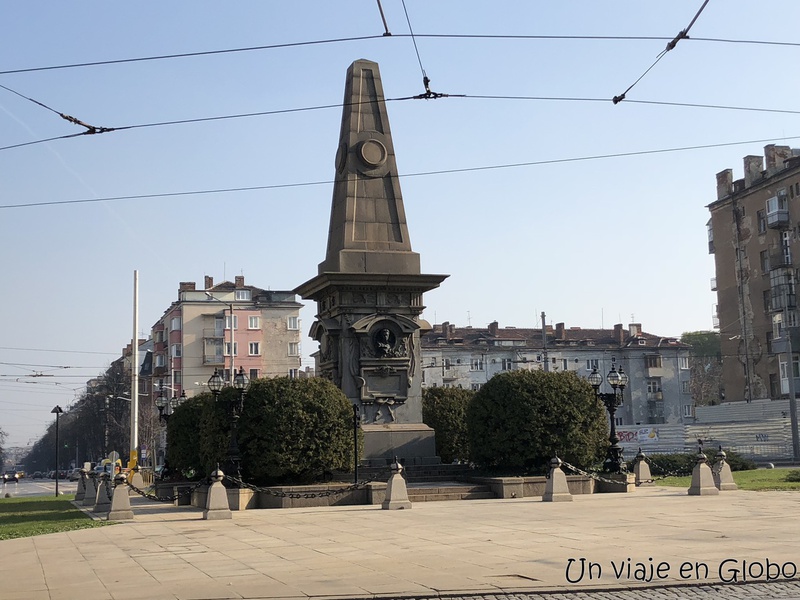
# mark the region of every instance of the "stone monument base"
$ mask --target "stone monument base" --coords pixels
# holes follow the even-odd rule
[[[392,463],[395,457],[402,460],[407,465],[433,465],[442,463],[440,458],[436,456],[435,439],[435,431],[425,424],[401,424],[392,423],[388,424],[361,425],[364,435],[364,456],[361,462],[367,466],[383,466]]]
[[[616,483],[610,483],[598,480],[596,484],[595,493],[629,493],[635,491],[635,475],[632,473],[613,473],[615,474],[602,473],[600,477]]]

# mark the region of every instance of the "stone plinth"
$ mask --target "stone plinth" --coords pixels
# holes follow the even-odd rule
[[[119,474],[115,478],[115,486],[113,492],[110,508],[107,519],[119,521],[124,520],[134,520],[134,515],[131,506],[125,475]]]
[[[704,454],[700,453],[697,457],[697,463],[693,469],[691,485],[688,491],[688,495],[718,495],[719,491],[714,482],[714,478],[710,467]]]
[[[396,460],[392,465],[392,474],[387,483],[386,494],[381,506],[383,510],[395,510],[410,509],[412,506],[408,496],[406,483],[402,475],[403,467]]]
[[[232,514],[229,505],[227,492],[222,483],[225,474],[221,470],[217,469],[211,475],[212,483],[208,490],[207,495],[205,509],[203,513],[203,519],[208,520],[213,520],[232,519]]]
[[[566,501],[571,502],[573,499],[570,493],[565,474],[561,468],[562,461],[558,457],[551,459],[549,476],[547,480],[544,493],[542,497],[542,502],[562,502]]]
[[[595,489],[596,493],[623,493],[634,492],[636,487],[636,479],[634,473],[601,473],[600,477],[609,481],[597,480]]]

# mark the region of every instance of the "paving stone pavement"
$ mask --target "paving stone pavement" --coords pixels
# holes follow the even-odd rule
[[[202,521],[202,510],[131,498],[136,520],[112,526],[0,542],[0,600],[229,600],[306,599],[325,600],[481,598],[509,600],[656,599],[800,598],[800,493],[728,491],[717,496],[688,496],[684,488],[640,488],[629,494],[601,494],[573,497],[573,502],[544,503],[538,498],[417,503],[409,510],[385,511],[374,505],[240,511],[227,521]],[[722,580],[732,581],[733,568],[744,570],[749,582],[723,586]],[[783,569],[787,580],[766,582],[765,565],[775,578],[775,569]]]

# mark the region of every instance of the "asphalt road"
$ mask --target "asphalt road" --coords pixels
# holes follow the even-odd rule
[[[0,489],[0,496],[5,497],[19,497],[34,496],[55,495],[55,488],[56,484],[55,480],[45,479],[35,479],[23,478],[17,483],[3,483]],[[72,482],[61,480],[58,481],[59,494],[74,494],[77,489],[77,482]]]

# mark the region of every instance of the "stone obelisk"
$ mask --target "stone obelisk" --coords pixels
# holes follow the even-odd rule
[[[423,293],[437,287],[448,275],[420,274],[420,257],[411,248],[378,63],[361,59],[348,68],[339,146],[335,161],[336,174],[333,195],[326,258],[318,267],[318,275],[297,288],[294,292],[317,302],[317,318],[311,329],[311,337],[320,343],[316,357],[317,374],[330,379],[359,407],[365,439],[365,463],[376,465],[388,464],[395,456],[410,464],[436,463],[434,431],[422,423],[420,334],[431,327],[421,318]]]

